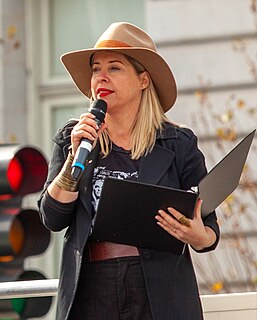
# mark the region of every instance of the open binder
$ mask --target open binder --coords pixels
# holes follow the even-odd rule
[[[253,139],[256,130],[254,130],[242,140],[201,180],[198,186],[193,186],[192,190],[188,191],[178,189],[170,188],[133,181],[116,179],[110,177],[105,179],[97,211],[92,234],[93,238],[99,240],[126,244],[159,250],[170,250],[171,246],[172,237],[158,226],[154,217],[159,209],[174,208],[188,217],[192,218],[195,206],[198,198],[203,199],[202,210],[202,217],[204,218],[213,211],[235,190],[238,185]]]

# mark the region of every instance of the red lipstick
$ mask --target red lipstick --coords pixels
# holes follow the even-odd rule
[[[98,88],[97,91],[97,95],[100,97],[106,97],[108,95],[113,93],[115,91],[105,88]]]

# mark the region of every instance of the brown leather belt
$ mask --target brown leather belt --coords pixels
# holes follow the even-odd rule
[[[88,242],[88,247],[89,261],[92,262],[99,261],[116,258],[122,257],[135,256],[139,256],[139,253],[137,248],[133,246],[126,245],[108,242],[102,241],[91,241],[93,242]]]

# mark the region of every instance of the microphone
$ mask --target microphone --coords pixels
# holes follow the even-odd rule
[[[71,174],[73,179],[77,181],[81,173],[85,168],[86,161],[92,149],[92,147],[93,141],[90,140],[86,138],[82,138],[79,146],[76,152],[72,166],[72,170]],[[107,109],[107,104],[104,100],[100,99],[99,100],[95,100],[90,107],[89,111],[94,115],[95,115],[95,120],[98,126],[100,127],[104,120]]]

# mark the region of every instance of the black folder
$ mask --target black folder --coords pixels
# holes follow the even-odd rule
[[[198,198],[203,199],[202,212],[202,217],[204,218],[213,211],[235,190],[238,185],[242,172],[255,132],[255,130],[248,135],[231,151],[200,181],[199,185],[188,191],[143,183],[135,181],[117,179],[109,177],[105,179],[102,190],[99,202],[92,233],[92,238],[103,241],[107,241],[131,245],[163,251],[169,251],[172,246],[172,237],[158,226],[154,217],[157,213],[159,209],[167,210],[167,207],[173,207],[188,217],[192,218],[195,206]]]

